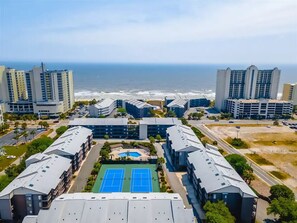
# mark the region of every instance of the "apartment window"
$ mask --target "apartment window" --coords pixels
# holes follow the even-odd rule
[[[213,194],[213,198],[215,201],[216,197],[216,194]]]

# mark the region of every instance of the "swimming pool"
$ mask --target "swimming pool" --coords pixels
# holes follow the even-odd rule
[[[128,157],[126,156],[135,157],[136,158],[141,156],[141,154],[137,152],[121,152],[123,153],[119,153],[118,156],[121,157]]]

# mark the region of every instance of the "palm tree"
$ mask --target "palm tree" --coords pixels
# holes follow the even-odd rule
[[[28,134],[27,130],[23,135],[25,139],[26,143],[27,142],[27,138],[29,134]]]
[[[27,128],[27,123],[24,122],[24,124],[23,122],[21,126],[23,131],[25,131]]]
[[[17,121],[16,121],[14,125],[16,129],[17,129],[20,123]]]
[[[37,131],[33,130],[30,132],[30,136],[31,134],[33,136],[33,140],[34,139],[36,132]]]

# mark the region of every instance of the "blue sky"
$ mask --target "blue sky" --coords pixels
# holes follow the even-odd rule
[[[228,0],[224,1],[216,0],[98,0],[0,0],[0,61],[23,61],[70,62],[103,62],[140,63],[240,63],[253,64],[292,63],[297,64],[297,0]]]

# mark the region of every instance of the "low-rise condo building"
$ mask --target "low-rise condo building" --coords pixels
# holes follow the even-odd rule
[[[187,100],[190,108],[195,107],[208,107],[210,104],[210,100],[204,97],[199,98],[201,97],[184,96],[166,96],[165,99],[165,106],[166,106],[173,101],[177,99],[182,99]]]
[[[139,139],[146,139],[152,136],[153,137],[157,137],[155,136],[159,135],[163,138],[166,138],[166,130],[170,127],[176,125],[180,125],[182,124],[181,121],[176,118],[143,118],[143,119],[139,121]]]
[[[282,100],[289,101],[291,101],[293,105],[295,111],[296,109],[297,111],[297,83],[293,84],[286,83],[285,85],[284,83],[283,89]]]
[[[173,111],[175,113],[176,117],[183,117],[184,113],[188,110],[189,106],[189,102],[186,100],[181,98],[177,98],[179,99],[176,99],[170,102],[167,106],[167,109],[168,107],[169,111]]]
[[[52,201],[58,196],[64,193],[68,190],[72,176],[72,171],[71,162],[69,159],[56,155],[39,154],[29,158],[27,163],[28,167],[18,176],[4,189],[0,193],[0,219],[9,221],[16,220],[14,221],[20,220],[27,215],[37,215],[41,209],[48,209],[50,206]]]
[[[166,144],[167,148],[168,148],[173,166],[178,170],[186,168],[187,162],[187,155],[192,152],[199,150],[203,150],[204,148],[203,144],[201,142],[190,127],[183,125],[177,125],[171,127],[167,129]]]
[[[206,148],[188,154],[187,167],[188,178],[193,185],[198,201],[202,206],[208,201],[215,202],[221,200],[226,204],[230,211],[236,218],[238,222],[247,223],[251,223],[255,222],[256,211],[257,207],[257,196],[226,160],[218,150],[216,147],[210,145],[206,145]]]
[[[124,139],[129,138],[128,131],[128,118],[78,118],[74,119],[69,122],[69,127],[81,126],[89,129],[92,130],[94,139],[95,138],[106,138],[108,135],[108,138],[113,138]]]
[[[155,109],[153,108],[155,107],[145,102],[137,100],[128,100],[124,102],[124,107],[129,114],[133,116],[133,117],[139,119],[137,118],[150,117],[151,115],[151,110]]]
[[[117,105],[117,101],[109,98],[108,98],[101,100],[101,101],[94,105],[90,105],[89,108],[89,112],[91,117],[95,117],[97,118],[101,116],[107,116],[109,115],[116,109]]]
[[[226,99],[226,111],[232,114],[233,117],[239,119],[269,119],[274,118],[291,117],[293,109],[293,104],[289,101],[261,99],[262,100],[252,99],[248,100],[242,99]]]
[[[64,194],[54,200],[49,210],[42,211],[36,216],[27,216],[22,223],[51,223],[55,222],[88,223],[118,223],[122,222],[129,223],[149,223],[153,222],[164,223],[194,223],[195,219],[192,209],[185,209],[183,202],[179,194],[159,193],[93,193],[77,193],[73,194]]]
[[[46,149],[43,153],[48,155],[53,154],[57,155],[62,156],[71,160],[72,166],[73,171],[76,171],[80,166],[82,162],[85,158],[87,154],[87,152],[91,149],[92,143],[93,135],[91,130],[87,128],[79,126],[77,126],[69,129],[65,132],[51,145]]]

